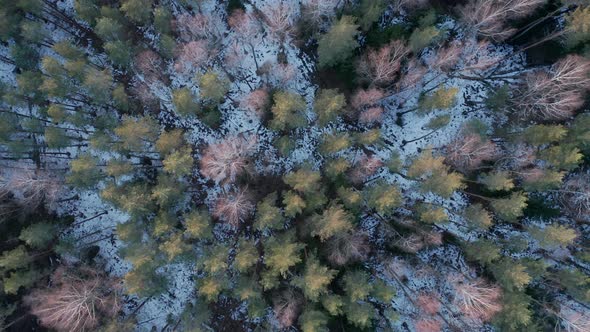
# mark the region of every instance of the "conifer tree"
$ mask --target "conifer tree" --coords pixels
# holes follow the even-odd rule
[[[120,142],[121,149],[128,151],[144,151],[143,149],[147,143],[155,142],[158,136],[158,125],[152,117],[143,117],[135,118],[127,116],[124,116],[119,126],[114,129],[115,134],[120,137],[121,141]]]
[[[152,186],[151,197],[161,208],[168,209],[172,207],[176,204],[183,198],[184,190],[184,185],[171,176],[164,174],[159,174],[157,181],[157,185],[153,187]]]
[[[172,92],[172,101],[174,105],[177,112],[181,115],[187,117],[196,114],[199,110],[199,104],[195,100],[195,98],[191,90],[185,87]]]
[[[57,228],[53,225],[49,223],[45,222],[39,222],[29,226],[20,231],[19,240],[26,242],[25,243],[29,246],[33,248],[40,249],[46,248],[54,239],[56,235]]]
[[[271,109],[273,116],[273,118],[270,123],[271,129],[280,130],[291,129],[304,126],[307,122],[307,120],[303,112],[306,107],[305,100],[300,96],[296,94],[288,92],[281,92],[276,93],[274,96],[274,103]]]
[[[425,114],[437,109],[447,109],[453,107],[456,102],[456,96],[459,90],[455,87],[445,88],[447,87],[441,87],[431,94],[427,95],[423,95],[420,99],[419,104],[419,111]]]
[[[151,16],[153,1],[151,0],[124,0],[121,5],[121,9],[129,19],[138,24],[142,25],[148,23]]]
[[[178,176],[183,176],[191,174],[194,162],[194,158],[192,156],[191,146],[186,146],[182,148],[171,153],[163,160],[164,170],[169,173]]]
[[[207,301],[212,302],[216,301],[220,293],[228,287],[227,282],[224,277],[213,276],[209,276],[203,278],[198,281],[198,291],[200,295],[204,297]]]
[[[320,184],[321,176],[319,172],[318,172],[303,168],[302,168],[294,172],[289,173],[283,177],[283,181],[294,189],[300,192],[305,193],[310,193],[317,192],[320,188]]]
[[[479,203],[475,203],[470,205],[466,207],[462,214],[467,221],[470,226],[472,226],[483,229],[487,229],[492,226],[493,222],[492,223],[492,218],[489,212]]]
[[[366,203],[369,208],[374,209],[380,214],[385,215],[392,213],[395,208],[399,207],[402,203],[402,198],[401,193],[396,186],[387,184],[383,182],[370,187],[366,188],[364,192]]]
[[[371,293],[373,289],[373,285],[369,283],[369,277],[367,273],[361,270],[352,270],[346,272],[342,278],[342,285],[345,292],[349,300],[349,302],[353,302],[365,300]]]
[[[562,170],[572,170],[576,168],[581,163],[583,156],[580,150],[576,147],[570,144],[561,144],[559,145],[553,146],[540,152],[539,158],[545,160],[550,164],[556,168]]]
[[[344,300],[342,296],[334,294],[330,294],[321,297],[321,301],[322,305],[330,315],[335,316],[341,315],[343,313],[342,309],[344,305]]]
[[[531,126],[525,129],[522,135],[523,140],[529,144],[536,146],[538,146],[555,142],[559,142],[561,140],[565,137],[567,133],[567,129],[562,125],[546,125],[540,124]]]
[[[70,174],[67,176],[66,181],[69,184],[80,187],[90,187],[96,184],[102,177],[101,173],[98,167],[97,168],[98,160],[87,153],[82,155],[78,156],[78,158],[72,161],[70,167]]]
[[[302,213],[306,206],[305,201],[296,193],[292,191],[287,191],[283,196],[283,203],[285,206],[284,212],[285,216],[290,218],[294,217],[298,214]]]
[[[383,12],[386,8],[386,2],[382,0],[364,0],[360,2],[359,12],[361,13],[359,21],[361,27],[363,31],[368,31],[373,24],[378,20]]]
[[[323,294],[328,293],[328,287],[338,272],[330,269],[328,267],[322,266],[317,258],[313,256],[307,258],[302,276],[295,278],[292,283],[297,287],[301,288],[305,297],[311,301],[317,302]]]
[[[531,278],[527,272],[525,266],[516,262],[515,262],[508,258],[503,258],[494,263],[491,267],[492,272],[495,278],[504,288],[512,291],[521,290],[531,281]]]
[[[425,203],[423,203],[418,205],[416,209],[418,215],[418,219],[423,222],[429,224],[443,223],[448,221],[448,216],[444,208],[436,205]]]
[[[354,49],[356,49],[359,45],[356,39],[358,32],[358,25],[355,24],[355,18],[351,16],[342,16],[339,21],[335,22],[328,32],[320,37],[318,44],[319,67],[335,66],[350,57]]]
[[[203,256],[201,257],[200,262],[204,270],[211,275],[216,275],[225,271],[226,271],[229,265],[228,264],[229,249],[226,245],[222,244],[215,244],[212,246],[207,248]]]
[[[254,244],[244,239],[240,239],[237,252],[234,261],[233,266],[240,272],[245,272],[257,264],[260,256],[258,250]]]
[[[195,209],[189,213],[184,216],[185,234],[189,239],[199,240],[204,239],[209,239],[213,237],[211,226],[211,219],[209,215],[206,210],[199,210]]]
[[[346,100],[343,94],[339,93],[337,89],[328,89],[324,90],[321,90],[316,96],[313,107],[314,107],[314,111],[318,116],[318,124],[321,126],[325,126],[329,122],[334,121],[343,111],[346,105]]]
[[[503,198],[492,199],[490,203],[491,207],[498,217],[510,222],[514,222],[525,213],[523,211],[527,206],[527,196],[521,192],[513,192],[509,197]]]
[[[265,197],[262,201],[257,204],[256,220],[254,225],[256,229],[261,230],[269,228],[282,228],[284,222],[284,218],[282,214],[280,209],[276,205],[277,197],[277,193],[273,192]]]
[[[299,317],[298,321],[300,325],[303,332],[327,332],[328,330],[327,326],[328,318],[322,311],[310,309],[306,309]]]
[[[514,184],[510,176],[510,173],[506,171],[494,171],[489,173],[485,173],[479,176],[478,182],[486,186],[487,189],[493,191],[501,191],[505,190],[506,191],[510,190],[514,188]]]
[[[162,155],[166,155],[170,153],[175,150],[179,150],[184,144],[183,134],[182,130],[178,129],[174,129],[170,131],[163,131],[159,136],[156,142],[155,149]]]
[[[358,328],[363,329],[369,328],[375,315],[375,311],[374,307],[370,304],[366,302],[352,302],[352,301],[345,304],[344,311],[348,321]]]
[[[305,246],[304,244],[295,242],[294,232],[290,231],[289,232],[269,238],[264,244],[264,260],[265,264],[270,270],[272,275],[277,275],[279,274],[284,276],[290,267],[301,262],[300,252]]]
[[[551,224],[542,229],[537,227],[532,227],[527,230],[531,235],[534,238],[544,247],[549,248],[555,248],[561,246],[567,246],[572,244],[577,237],[575,230],[571,228],[557,224]]]
[[[492,262],[500,258],[500,249],[493,241],[485,239],[479,239],[472,242],[468,242],[464,243],[463,247],[465,251],[466,256],[471,260],[475,261],[485,266],[490,266]]]
[[[345,174],[345,172],[351,168],[351,163],[345,158],[338,158],[327,161],[324,167],[327,176],[334,179]]]
[[[325,134],[322,138],[322,142],[320,143],[319,150],[321,154],[327,156],[349,148],[351,144],[351,140],[350,136],[346,133],[337,133],[335,134]]]
[[[174,232],[165,239],[159,246],[159,248],[167,257],[168,261],[172,261],[177,258],[190,252],[191,246],[185,242],[183,238],[182,233],[178,232]]]
[[[318,236],[322,242],[333,236],[339,233],[349,232],[353,227],[352,220],[352,216],[340,205],[332,203],[327,209],[323,211],[322,215],[315,215],[308,221],[312,236]]]
[[[417,53],[430,44],[440,35],[440,31],[436,27],[432,26],[428,26],[426,27],[420,27],[415,29],[410,36],[408,43],[411,50],[415,53]]]
[[[532,312],[530,309],[530,304],[531,298],[527,295],[521,292],[505,292],[502,298],[502,310],[494,320],[494,324],[500,328],[507,331],[520,331],[531,325],[532,317]]]
[[[208,101],[211,103],[216,104],[222,101],[229,89],[229,85],[230,83],[228,79],[211,70],[199,76],[198,77],[199,86],[201,99]]]

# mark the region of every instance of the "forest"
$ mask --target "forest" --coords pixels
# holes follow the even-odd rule
[[[590,332],[590,0],[0,0],[0,331],[113,332],[256,332],[260,331],[323,332],[382,331],[405,332]]]

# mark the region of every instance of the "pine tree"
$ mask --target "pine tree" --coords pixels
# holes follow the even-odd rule
[[[583,151],[588,152],[590,149],[590,114],[584,113],[580,113],[574,120],[569,129],[566,139],[571,142],[577,146]]]
[[[469,226],[474,226],[481,229],[487,229],[492,226],[493,222],[492,223],[492,218],[489,212],[479,203],[469,205],[463,212],[462,215],[467,221]]]
[[[571,228],[557,224],[551,224],[544,228],[532,227],[528,228],[527,230],[531,236],[537,240],[543,247],[548,248],[555,248],[561,246],[567,246],[572,244],[577,237],[576,231]]]
[[[291,282],[295,286],[301,288],[306,298],[311,301],[315,302],[319,301],[320,297],[328,292],[328,287],[338,272],[321,265],[318,259],[314,255],[307,258],[302,276],[297,277]]]
[[[583,155],[580,150],[576,147],[570,144],[562,144],[553,146],[540,152],[539,154],[539,158],[545,160],[550,164],[556,168],[562,170],[572,170],[576,168],[582,161]]]
[[[320,126],[324,126],[330,122],[335,120],[343,112],[346,105],[346,100],[343,94],[339,93],[337,89],[327,89],[325,90],[321,90],[316,96],[313,107],[315,112],[318,116],[318,123]]]
[[[352,53],[359,45],[356,39],[359,26],[355,24],[355,18],[351,16],[342,16],[339,21],[335,22],[328,32],[320,37],[318,44],[319,67],[324,67],[337,65],[350,57]]]
[[[57,127],[49,126],[45,128],[45,140],[48,147],[52,149],[59,149],[67,147],[70,145],[70,139],[67,135],[65,130]]]
[[[277,197],[277,193],[273,192],[265,197],[264,199],[257,204],[257,209],[254,227],[259,230],[263,230],[268,228],[272,228],[279,229],[283,227],[284,222],[284,218],[282,214],[280,209],[276,205]]]
[[[351,168],[350,162],[345,158],[338,158],[327,161],[324,167],[324,171],[325,171],[327,176],[333,179],[337,178],[345,174],[345,172]]]
[[[426,27],[420,27],[415,29],[412,33],[409,38],[408,44],[411,50],[415,53],[417,53],[430,44],[439,36],[441,32],[437,28],[433,26]]]
[[[112,73],[108,70],[104,70],[100,71],[95,69],[88,69],[85,74],[83,85],[88,91],[89,95],[98,103],[104,103],[109,100],[111,88],[113,84]]]
[[[184,144],[183,131],[179,129],[174,129],[170,131],[163,131],[158,138],[156,142],[155,148],[160,154],[164,156],[170,153],[175,150],[179,150]]]
[[[247,276],[240,275],[236,283],[236,285],[233,289],[234,296],[238,299],[242,301],[249,301],[255,299],[261,298],[262,291],[256,279],[251,277]]]
[[[124,68],[128,68],[131,64],[133,55],[131,51],[132,47],[129,43],[119,40],[105,42],[104,46],[105,50],[111,61],[114,65]]]
[[[566,128],[562,125],[545,125],[541,124],[539,125],[534,125],[526,128],[522,134],[522,137],[525,142],[534,146],[538,146],[552,143],[561,141],[565,137],[567,133]]]
[[[226,271],[228,268],[228,262],[229,248],[225,245],[216,243],[212,246],[207,248],[204,253],[200,260],[200,265],[204,268],[202,269],[211,275],[216,275]]]
[[[363,0],[360,4],[359,11],[361,15],[359,21],[361,27],[363,31],[368,31],[371,27],[381,16],[381,15],[386,8],[386,2],[383,0]]]
[[[20,270],[9,273],[9,275],[3,279],[3,283],[4,293],[11,295],[16,295],[19,291],[20,288],[24,288],[29,289],[42,277],[42,273],[35,269],[31,269],[27,270]]]
[[[310,309],[307,309],[299,316],[298,321],[300,326],[303,332],[328,332],[327,324],[328,322],[328,318],[322,311]]]
[[[150,117],[141,117],[135,118],[127,116],[124,116],[119,126],[114,129],[115,134],[120,137],[121,141],[120,142],[121,149],[127,151],[142,151],[147,143],[156,141],[158,134],[158,129],[159,127],[156,121]]]
[[[222,76],[214,71],[208,70],[207,72],[199,76],[198,75],[198,80],[201,100],[202,99],[214,104],[221,102],[229,90],[230,81],[226,78]]]
[[[36,249],[44,249],[53,241],[56,236],[57,228],[53,225],[46,222],[40,222],[31,225],[21,231],[19,237],[20,240],[23,241],[29,246]]]
[[[494,172],[484,173],[478,177],[478,182],[486,186],[487,189],[493,191],[508,191],[514,188],[514,184],[512,180],[508,171],[492,171]]]
[[[377,213],[384,215],[388,215],[393,212],[393,210],[402,204],[402,194],[396,186],[381,182],[364,190],[365,199],[369,208],[375,209]]]
[[[301,262],[300,252],[305,246],[304,244],[295,242],[294,232],[288,232],[283,234],[269,238],[264,244],[264,260],[265,264],[270,270],[272,275],[277,275],[279,274],[285,276],[289,268]]]
[[[343,312],[344,300],[342,296],[333,294],[328,294],[330,295],[323,296],[321,297],[321,301],[322,305],[330,315],[335,316],[341,315]]]
[[[449,172],[445,169],[443,170],[434,170],[432,174],[420,183],[420,189],[424,192],[431,192],[440,196],[444,198],[450,198],[455,191],[465,188],[463,181],[463,176],[456,172]]]
[[[29,255],[26,249],[22,244],[14,249],[10,250],[4,251],[0,257],[0,268],[1,268],[7,271],[10,270],[14,270],[20,268],[25,267],[30,261]]]
[[[305,193],[310,193],[317,192],[320,188],[320,184],[321,176],[319,172],[318,172],[303,168],[302,168],[294,172],[289,173],[283,177],[283,181],[294,189],[300,192]]]
[[[500,258],[500,249],[493,241],[485,239],[479,239],[472,242],[465,242],[463,246],[467,258],[471,260],[479,263],[485,266],[491,266],[492,262]]]
[[[490,267],[495,278],[504,288],[512,291],[523,290],[527,284],[531,281],[531,278],[527,272],[525,266],[514,261],[508,258],[503,258],[491,265]]]
[[[83,154],[78,156],[78,158],[71,161],[70,170],[70,174],[67,176],[66,181],[67,183],[78,187],[87,188],[92,186],[96,184],[102,177],[101,173],[97,166],[98,160],[90,155],[88,154]]]
[[[396,294],[395,289],[387,284],[381,279],[376,279],[373,284],[373,288],[370,296],[387,305],[388,305]]]
[[[194,162],[192,155],[191,146],[186,146],[169,154],[163,161],[163,169],[167,172],[174,175],[179,176],[183,176],[191,174]]]
[[[332,204],[327,209],[323,211],[322,215],[315,215],[308,221],[312,236],[319,236],[320,241],[324,241],[333,236],[340,233],[344,233],[349,231],[353,228],[352,217],[341,205],[336,204]]]
[[[183,197],[184,192],[185,188],[184,184],[176,180],[175,178],[165,174],[158,174],[157,184],[152,189],[151,193],[151,197],[161,208],[168,209],[176,205]]]
[[[454,106],[456,102],[456,96],[459,90],[458,88],[454,87],[447,88],[445,87],[441,87],[431,94],[422,96],[419,101],[419,111],[424,114],[429,113],[437,109],[446,109],[450,108]]]
[[[523,189],[529,192],[536,191],[545,191],[559,188],[562,184],[563,177],[565,176],[565,172],[560,172],[549,169],[532,169],[529,174],[525,174],[523,178],[522,185]]]
[[[153,1],[151,0],[124,0],[121,5],[121,11],[123,11],[127,17],[136,23],[142,25],[147,24],[151,16]]]
[[[273,118],[270,123],[270,127],[275,130],[280,130],[291,129],[303,126],[307,124],[307,120],[304,113],[303,113],[306,107],[306,103],[302,96],[293,93],[281,91],[276,93],[274,96],[274,103],[271,109],[273,116]]]
[[[238,249],[234,259],[233,265],[237,271],[242,273],[247,271],[256,265],[260,257],[258,250],[254,244],[244,239],[241,239],[238,245]]]
[[[417,211],[418,219],[422,222],[429,224],[436,224],[443,223],[447,222],[449,218],[447,214],[445,208],[431,204],[426,203],[422,203],[417,206],[416,211]]]
[[[227,281],[223,278],[216,276],[211,276],[200,279],[198,282],[198,291],[200,295],[204,297],[207,301],[212,302],[216,301],[219,295],[223,290],[227,288]]]
[[[590,20],[590,7],[586,6],[586,7],[579,6],[574,12],[567,16],[566,23],[566,37],[568,46],[573,47],[590,40],[590,26],[587,24]]]
[[[590,301],[590,277],[586,274],[577,269],[573,269],[565,268],[557,272],[555,278],[566,290],[572,297],[579,301],[586,302]]]
[[[369,275],[365,271],[361,270],[350,270],[345,273],[342,278],[342,286],[345,292],[348,297],[349,302],[353,302],[365,300],[369,296],[373,290],[373,285],[369,283]]]
[[[170,11],[165,7],[161,6],[154,9],[153,13],[154,19],[154,26],[156,30],[162,34],[166,34],[171,32],[171,27],[172,15]]]
[[[509,197],[505,198],[492,199],[490,203],[491,207],[498,217],[510,222],[514,222],[524,214],[523,210],[527,207],[527,197],[524,193],[520,192],[513,192]]]
[[[176,216],[171,213],[173,212],[164,210],[160,210],[154,219],[153,224],[152,235],[157,238],[167,238],[174,229],[177,223]],[[137,203],[141,204],[144,202],[139,202]],[[138,204],[135,204],[134,203],[134,207]]]
[[[339,187],[337,190],[337,194],[346,208],[351,211],[358,211],[363,203],[363,198],[361,193],[353,188]]]
[[[177,112],[181,115],[187,117],[192,115],[196,115],[200,108],[198,103],[196,102],[193,94],[190,89],[185,87],[172,92],[172,101]]]
[[[525,330],[527,326],[531,325],[532,321],[532,312],[530,309],[530,305],[531,297],[521,292],[505,292],[502,299],[502,310],[494,320],[494,324],[504,331],[521,331]]]
[[[354,139],[355,140],[357,145],[363,146],[378,145],[382,144],[381,135],[381,130],[379,129],[373,129],[362,132],[356,133],[355,132]]]
[[[322,140],[319,146],[319,150],[322,155],[327,156],[349,148],[351,145],[351,139],[347,132],[343,132],[345,133],[327,134],[323,135]]]
[[[209,239],[213,237],[211,225],[211,219],[207,211],[203,210],[194,210],[184,216],[185,234],[189,239],[199,240],[204,239]]]
[[[190,252],[191,246],[184,241],[182,234],[183,233],[175,232],[170,235],[159,245],[159,249],[164,253],[165,253],[167,258],[169,262]]]
[[[372,320],[375,315],[375,311],[374,307],[370,304],[366,302],[356,302],[352,301],[345,304],[344,311],[348,321],[360,329],[366,329],[372,326]]]
[[[292,191],[287,191],[283,196],[283,203],[285,206],[284,213],[286,217],[291,218],[295,217],[298,214],[302,213],[306,206],[305,201],[296,193]]]

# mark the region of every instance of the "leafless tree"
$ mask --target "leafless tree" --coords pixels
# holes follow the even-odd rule
[[[247,137],[241,136],[233,136],[225,139],[218,143],[209,145],[204,151],[200,163],[201,172],[204,176],[213,180],[217,183],[230,183],[235,181],[237,177],[250,169],[250,165],[249,158],[257,151],[257,136],[251,136]]]
[[[303,296],[298,292],[291,288],[290,288],[283,291],[273,298],[273,310],[276,317],[279,323],[281,328],[287,328],[294,325],[302,310],[304,302]]]
[[[584,172],[580,172],[572,175],[563,185],[559,191],[559,197],[561,204],[567,213],[578,220],[590,221],[590,177],[588,171]]]
[[[163,69],[163,61],[161,57],[156,53],[150,50],[146,50],[141,52],[136,56],[135,61],[135,65],[138,71],[144,78],[148,82],[152,82],[157,80],[161,80]]]
[[[590,60],[588,60],[576,55],[569,55],[555,63],[548,71],[537,71],[526,75],[523,83],[518,90],[513,101],[515,109],[519,110],[524,117],[538,117],[547,120],[561,120],[570,117],[576,109],[580,108],[584,103],[584,93],[590,89]]]
[[[366,52],[358,63],[357,67],[357,71],[360,76],[373,84],[382,84],[386,85],[391,83],[397,76],[400,69],[402,60],[410,53],[410,50],[402,40],[395,40],[377,50],[370,50]]]
[[[497,155],[498,151],[497,146],[491,141],[482,137],[477,134],[468,134],[466,135],[461,135],[446,146],[446,162],[462,172],[467,172],[481,165],[483,161],[494,159]]]
[[[223,194],[218,198],[214,204],[212,215],[221,220],[228,223],[233,226],[236,227],[253,212],[255,207],[250,194],[246,189],[240,189],[235,191]]]
[[[31,313],[37,316],[43,326],[60,331],[86,331],[97,327],[103,318],[110,318],[116,315],[120,310],[119,293],[121,286],[120,281],[107,277],[103,272],[87,267],[81,267],[74,270],[61,266],[53,274],[51,280],[51,287],[44,289],[37,289],[25,298],[25,303],[31,307]]]
[[[472,0],[465,5],[459,7],[459,13],[463,20],[470,28],[477,32],[480,36],[490,38],[496,41],[502,41],[514,34],[516,30],[512,28],[507,27],[507,23],[512,20],[524,17],[530,14],[537,8],[544,3],[544,0]]]
[[[473,280],[465,280],[462,276],[455,275],[451,276],[451,283],[456,292],[455,301],[464,315],[478,322],[483,322],[488,321],[502,309],[501,300],[502,292],[500,287],[488,283],[484,280],[480,278]]]
[[[292,34],[295,24],[295,15],[297,12],[291,2],[283,1],[269,3],[261,8],[265,15],[266,22],[271,34],[281,42],[286,38]]]
[[[374,105],[381,99],[386,95],[381,89],[375,88],[370,88],[366,90],[362,89],[357,90],[351,99],[351,105],[354,109],[359,110],[364,107]]]
[[[308,19],[310,23],[322,28],[322,23],[329,21],[336,15],[336,11],[344,2],[340,0],[309,0],[303,4],[303,13],[304,17]]]
[[[401,76],[397,84],[397,90],[403,90],[412,88],[422,81],[423,78],[427,71],[427,68],[420,63],[420,62],[415,59],[411,59],[408,63]]]
[[[441,304],[439,300],[440,295],[435,293],[422,293],[416,298],[416,303],[421,311],[425,313],[430,315],[434,315],[438,313],[440,309]]]
[[[208,14],[210,15],[200,14],[193,15],[187,14],[181,14],[174,23],[181,38],[185,41],[189,41],[202,39],[208,41],[211,49],[220,39],[225,29],[225,24],[223,19],[217,14]]]
[[[462,45],[462,52],[461,57],[463,64],[457,71],[461,73],[466,73],[481,72],[490,69],[499,62],[502,58],[501,56],[492,52],[492,47],[491,42],[484,40],[478,42],[466,43]]]
[[[58,199],[62,189],[63,183],[62,179],[46,171],[38,170],[14,169],[0,174],[0,200],[10,195],[15,199],[16,203],[22,207],[26,207],[26,211],[33,211],[43,204],[47,207],[52,207]]]
[[[562,305],[558,313],[556,313],[560,320],[557,324],[555,330],[561,332],[561,331],[568,332],[585,332],[590,331],[590,314],[585,310],[576,310],[572,308]]]
[[[403,10],[408,11],[412,11],[424,8],[424,7],[428,6],[429,2],[428,0],[395,0],[392,4],[394,10],[399,12],[399,11]]]
[[[384,111],[383,107],[377,106],[375,107],[371,107],[364,110],[359,114],[359,118],[358,119],[360,123],[365,124],[369,124],[378,123],[382,122],[383,118]]]
[[[377,172],[379,168],[383,166],[383,161],[375,156],[364,156],[358,160],[350,172],[350,178],[353,183],[361,183],[365,181],[369,177]]]
[[[265,110],[267,110],[270,105],[270,95],[267,89],[263,87],[252,91],[244,96],[240,102],[240,107],[245,109],[260,117],[262,116]]]
[[[463,43],[455,41],[443,48],[439,49],[431,65],[432,68],[440,70],[447,72],[451,70],[456,66],[460,59],[463,52]]]
[[[439,320],[432,318],[421,318],[415,322],[415,331],[418,332],[440,332],[442,329],[442,324]]]
[[[414,254],[424,248],[425,244],[422,237],[416,234],[412,234],[398,238],[395,242],[395,246],[405,252]]]
[[[334,235],[334,236],[327,240],[325,248],[325,256],[328,261],[335,266],[342,266],[352,262],[361,261],[366,259],[370,251],[370,247],[367,234],[356,232],[353,234],[343,233]]]
[[[188,72],[193,68],[197,68],[201,66],[206,63],[209,58],[209,54],[206,41],[199,40],[197,41],[193,41],[180,45],[177,53],[177,57],[176,61],[174,65],[174,69],[178,72]]]

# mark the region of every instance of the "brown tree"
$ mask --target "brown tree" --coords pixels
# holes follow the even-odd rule
[[[446,146],[446,162],[462,172],[467,172],[481,165],[482,161],[494,159],[498,152],[498,149],[494,143],[489,140],[484,138],[477,134],[468,134],[466,135],[461,135]]]
[[[366,90],[361,89],[357,90],[351,99],[351,106],[355,109],[359,110],[364,107],[373,105],[377,103],[381,99],[385,97],[385,93],[381,90],[377,88],[370,88]]]
[[[271,102],[270,94],[266,88],[260,88],[250,92],[243,97],[240,102],[240,107],[247,110],[260,117],[264,114],[263,113],[269,109]]]
[[[151,82],[158,80],[161,80],[163,69],[163,61],[161,57],[156,53],[150,50],[146,50],[141,52],[136,56],[135,61],[135,65],[139,73],[144,77],[146,81]]]
[[[177,58],[174,64],[174,69],[178,72],[189,72],[193,68],[197,68],[205,64],[209,57],[209,53],[207,47],[207,43],[202,40],[197,41],[192,41],[185,44],[180,44],[177,53]]]
[[[276,317],[279,323],[281,328],[287,328],[291,326],[295,323],[301,312],[303,307],[304,301],[303,295],[293,289],[290,288],[283,291],[273,298],[273,310]]]
[[[26,208],[31,211],[35,210],[43,203],[49,208],[59,199],[59,195],[62,189],[63,180],[48,172],[23,169],[14,169],[0,174],[0,200],[10,194],[14,197],[19,205]]]
[[[244,189],[240,189],[235,191],[223,194],[215,201],[212,213],[212,215],[221,220],[228,223],[233,226],[236,227],[246,218],[253,213],[255,206],[252,200],[250,193]]]
[[[368,237],[365,233],[354,232],[354,234],[344,233],[337,234],[332,237],[326,242],[325,251],[326,258],[333,266],[343,266],[349,263],[366,260],[370,251],[370,245],[368,241]]]
[[[455,302],[459,307],[464,315],[476,321],[481,322],[488,321],[502,309],[501,301],[502,293],[500,287],[487,283],[484,279],[467,280],[462,277],[456,275],[451,277],[451,282],[456,292]]]
[[[359,75],[360,76],[373,84],[381,85],[379,84],[388,85],[397,77],[403,59],[410,53],[410,49],[406,45],[404,41],[399,40],[395,40],[377,50],[372,49],[366,52],[358,63],[356,70]]]
[[[250,165],[249,158],[257,151],[257,136],[246,137],[242,136],[233,136],[225,139],[218,143],[209,145],[204,151],[200,163],[201,173],[206,177],[213,180],[217,183],[230,183],[235,181],[237,177],[250,169]]]
[[[111,318],[117,314],[120,308],[119,295],[121,284],[118,280],[109,278],[102,272],[89,267],[79,267],[74,270],[61,266],[53,274],[51,280],[51,287],[33,290],[25,299],[25,303],[31,307],[31,313],[37,316],[43,326],[60,331],[85,331],[97,327],[102,320]]]
[[[590,221],[590,177],[588,172],[579,172],[581,173],[574,174],[564,183],[559,193],[559,197],[561,204],[567,213],[578,220],[582,220],[587,222]]]

